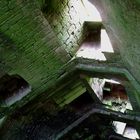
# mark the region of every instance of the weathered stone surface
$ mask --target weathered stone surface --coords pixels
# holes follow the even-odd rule
[[[67,0],[63,1],[59,0],[58,1],[59,4],[56,5],[56,9],[58,9],[47,13],[47,11],[44,12],[45,15],[49,22],[51,26],[54,30],[57,35],[58,39],[59,38],[62,45],[64,49],[68,52],[72,54],[74,54],[77,49],[82,42],[86,32],[84,32],[84,28],[83,24],[84,22],[84,18],[87,16],[87,12],[86,14],[85,9],[83,4],[81,1],[73,0]],[[79,45],[77,45],[78,43]]]
[[[59,69],[71,58],[69,54],[73,54],[77,49],[83,40],[84,33],[83,26],[85,13],[83,9],[83,6],[80,0],[67,0],[63,1],[57,0],[53,0],[50,2],[46,0],[36,0],[38,1],[30,0],[10,0],[12,1],[4,0],[0,2],[0,77],[6,73],[13,74],[20,74],[32,87],[32,93],[16,104],[8,108],[0,108],[1,117],[9,115],[19,107],[21,107],[27,103],[26,110],[30,105],[30,103],[33,104],[32,111],[37,107],[36,102],[40,100],[42,102],[37,106],[42,106],[38,109],[51,108],[48,102],[46,106],[43,106],[48,97],[52,99],[59,89],[67,88],[69,87],[67,82],[71,77],[71,80],[75,80],[73,77],[79,76],[80,73],[89,74],[99,76],[124,78],[127,81],[122,81],[128,84],[128,88],[129,96],[134,108],[139,112],[140,105],[139,103],[140,97],[139,92],[140,87],[139,84],[140,80],[139,73],[140,69],[139,42],[140,30],[139,26],[140,16],[140,0],[105,0],[107,1],[99,0],[91,0],[99,10],[103,19],[103,24],[107,31],[111,39],[114,49],[120,52],[121,56],[111,56],[110,54],[106,54],[111,60],[101,63],[92,60],[84,61],[81,59],[72,61],[73,65],[69,65],[63,69]],[[36,136],[36,130],[45,128],[43,123],[34,125],[37,126],[30,129]],[[20,131],[25,123],[21,121],[15,121],[13,127],[18,123],[19,128],[17,133],[23,132],[25,131]],[[67,99],[68,101],[74,95],[70,96],[65,92]],[[36,95],[40,95],[32,102],[30,102]],[[42,131],[45,132],[54,132],[48,128],[48,131]],[[118,60],[123,57],[123,62]],[[27,118],[27,124],[29,119],[34,120],[31,118]],[[38,113],[39,117],[43,114]],[[44,135],[40,133],[37,135]],[[71,89],[66,90],[69,92]],[[78,85],[76,91],[79,88]],[[36,123],[33,120],[32,123]],[[21,139],[18,136],[17,139]],[[51,10],[49,11],[50,6]]]
[[[132,0],[109,0],[105,1],[101,0],[90,0],[98,9],[102,17],[103,21],[103,23],[110,37],[112,42],[113,42],[113,46],[118,48],[119,49],[125,65],[126,65],[129,70],[138,81],[140,82],[139,72],[140,70],[140,56],[139,54],[140,50],[139,45],[140,47],[139,35],[140,37],[140,1],[138,0],[130,1]]]
[[[55,52],[61,46],[57,38],[48,22],[42,13],[38,2],[32,1],[13,0],[11,1],[0,1],[0,78],[4,73],[15,74],[19,74],[29,82],[33,90],[31,96],[36,93],[44,91],[45,86],[48,81],[48,77],[52,74],[65,63],[69,60],[66,52],[62,54]],[[66,57],[68,60],[64,61]],[[42,84],[43,86],[44,88],[42,88]]]

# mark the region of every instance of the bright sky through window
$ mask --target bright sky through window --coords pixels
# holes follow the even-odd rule
[[[102,20],[102,19],[99,12],[98,11],[96,7],[87,0],[83,0],[84,5],[88,14],[88,16],[86,20],[87,21],[92,21],[101,22]]]

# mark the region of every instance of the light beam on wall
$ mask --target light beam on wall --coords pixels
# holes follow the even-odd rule
[[[102,29],[101,32],[101,51],[103,52],[114,53],[114,52],[111,42],[107,33],[105,29]]]
[[[76,57],[81,57],[91,59],[103,61],[106,61],[106,59],[104,55],[101,51],[100,49],[96,49],[96,46],[95,46],[90,43],[86,42],[82,44],[82,45],[76,54]]]

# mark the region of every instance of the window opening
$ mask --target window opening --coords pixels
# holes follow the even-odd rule
[[[112,79],[107,79],[103,78],[105,79],[95,78],[91,78],[89,82],[91,87],[94,91],[97,96],[102,102],[102,103],[106,105],[106,107],[115,111],[118,111],[123,113],[127,110],[133,110],[132,106],[127,95],[125,88],[121,83]]]
[[[127,138],[133,139],[136,140],[134,139],[139,139],[139,136],[135,128],[134,127],[122,122],[117,121],[113,121],[114,129],[116,133],[121,135]]]
[[[135,128],[131,126],[127,125],[124,131],[123,136],[128,138],[135,139],[139,139],[140,138]]]
[[[104,53],[114,53],[114,51],[111,42],[107,33],[105,29],[103,28],[102,21],[100,14],[94,5],[92,4],[87,0],[83,0],[84,5],[86,10],[87,10],[89,17],[86,18],[91,20],[85,20],[85,25],[87,29],[87,33],[86,37],[84,41],[81,45],[75,56],[78,57],[82,57],[84,58],[97,60],[101,61],[105,61],[107,60]],[[93,18],[88,18],[91,17]]]
[[[87,0],[82,0],[86,11],[88,16],[85,20],[87,21],[91,21],[100,22],[102,21],[102,19],[99,12],[95,6]]]

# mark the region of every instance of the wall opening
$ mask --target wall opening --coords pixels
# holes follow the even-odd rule
[[[87,34],[85,39],[81,45],[75,56],[77,57],[81,57],[89,59],[92,59],[100,61],[106,61],[107,59],[105,55],[105,53],[114,53],[113,47],[111,43],[110,39],[105,29],[102,24],[102,20],[100,14],[94,5],[92,4],[87,0],[83,0],[84,5],[87,12],[89,16],[87,16],[87,19],[85,21],[85,27],[87,30]],[[91,20],[88,20],[89,19]]]
[[[17,75],[9,75],[8,74],[4,75],[4,76],[0,78],[0,94],[1,92],[0,98],[1,106],[9,106],[20,100],[25,96],[31,91],[31,87],[26,80],[25,80],[20,76],[16,74]]]
[[[113,123],[115,130],[116,133],[121,135],[127,138],[133,139],[136,140],[134,139],[139,139],[139,136],[135,128],[134,127],[122,122],[117,121],[113,121]]]
[[[96,31],[96,30],[92,32],[90,30],[90,32],[85,40],[82,44],[78,51],[77,50],[76,57],[82,57],[84,58],[97,60],[101,61],[105,61],[107,60],[104,53],[114,53],[114,52],[111,42],[105,29],[101,29],[101,31]]]
[[[82,0],[85,8],[88,16],[87,17],[85,20],[87,21],[91,21],[100,22],[102,21],[102,19],[99,12],[96,7],[87,0]]]
[[[96,95],[105,106],[105,107],[114,111],[123,112],[121,113],[126,113],[130,110],[133,110],[132,106],[124,86],[122,85],[120,81],[115,81],[117,80],[102,78],[104,79],[96,78],[90,78],[89,83],[91,87]],[[126,123],[117,121],[112,121],[113,126],[114,130],[118,135],[122,135],[124,137],[132,139],[139,139],[139,136],[134,126],[131,126]]]
[[[97,78],[91,78],[89,82],[91,87],[94,91],[97,96],[107,108],[111,109],[115,111],[118,111],[123,113],[128,110],[133,110],[132,106],[129,100],[129,98],[126,91],[124,86],[119,82],[112,79],[108,79],[104,78],[103,79]]]

